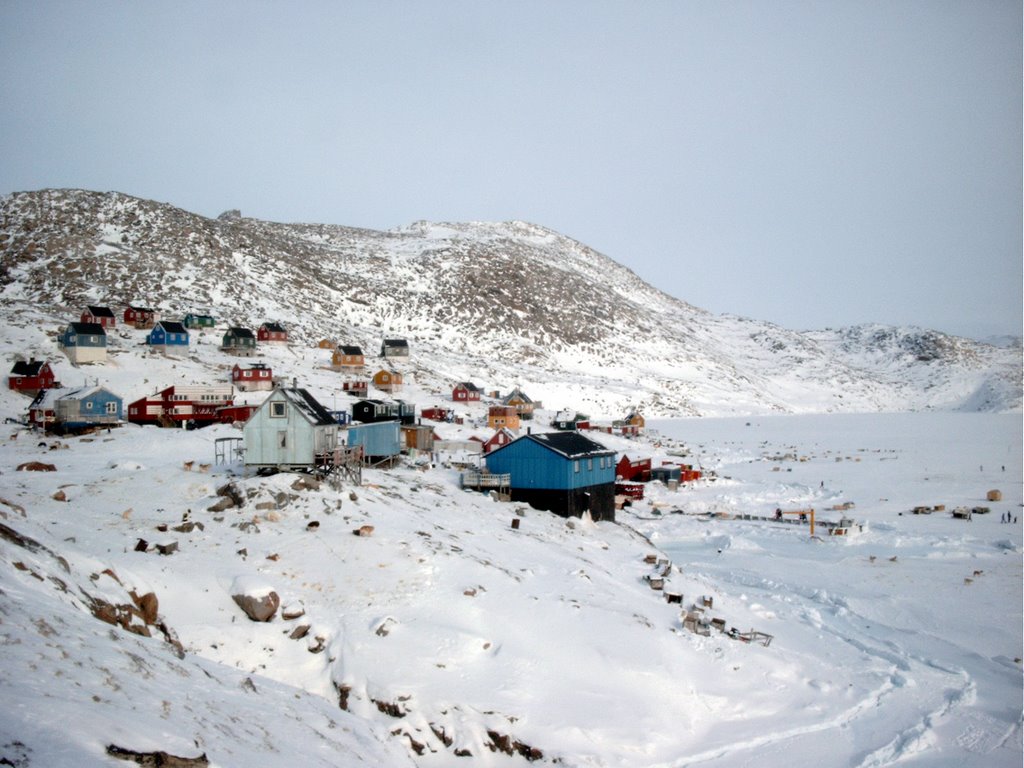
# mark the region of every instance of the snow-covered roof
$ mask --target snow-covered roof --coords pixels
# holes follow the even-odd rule
[[[113,394],[109,389],[100,385],[93,385],[76,388],[51,388],[41,390],[30,405],[30,409],[52,410],[59,400],[81,400],[103,391]]]

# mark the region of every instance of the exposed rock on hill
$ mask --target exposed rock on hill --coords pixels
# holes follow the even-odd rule
[[[211,220],[165,204],[120,194],[69,190],[45,190],[0,197],[0,296],[9,307],[26,300],[61,313],[91,303],[151,305],[172,316],[205,307],[227,322],[253,326],[271,318],[288,324],[293,340],[308,344],[325,337],[362,345],[372,354],[383,335],[405,335],[416,347],[417,376],[442,388],[461,379],[521,383],[566,406],[582,398],[592,412],[612,414],[637,405],[652,415],[713,414],[765,412],[909,410],[928,408],[1003,410],[1021,407],[1021,353],[921,329],[874,326],[801,333],[751,319],[710,315],[645,283],[629,270],[577,241],[524,222],[436,224],[421,222],[387,232],[317,224],[281,224],[245,218],[235,209]]]

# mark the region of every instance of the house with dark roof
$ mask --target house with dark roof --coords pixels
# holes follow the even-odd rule
[[[482,390],[471,382],[460,382],[453,387],[452,394],[452,400],[456,402],[479,402],[481,398]]]
[[[250,329],[242,327],[233,326],[228,328],[223,337],[221,346],[221,350],[230,354],[248,357],[254,355],[256,348],[256,337]]]
[[[104,327],[98,323],[90,322],[71,322],[58,334],[58,343],[71,362],[77,364],[106,361],[107,356],[107,336]]]
[[[147,336],[146,343],[152,349],[161,351],[166,354],[177,351],[187,352],[189,343],[189,332],[181,322],[161,320],[157,322]]]
[[[152,308],[130,305],[125,309],[124,316],[124,322],[140,329],[152,328],[159,319],[157,311]]]
[[[408,341],[401,339],[383,339],[381,349],[380,356],[386,358],[408,358],[410,354]]]
[[[365,357],[361,347],[353,345],[338,345],[332,354],[331,367],[336,370],[362,368],[365,364]]]
[[[33,394],[39,390],[60,386],[56,382],[54,373],[47,362],[33,359],[27,361],[17,361],[11,369],[9,377],[9,388],[13,390]]]
[[[257,341],[264,343],[270,343],[287,344],[288,340],[288,334],[284,326],[277,322],[263,322],[257,330]]]
[[[213,315],[193,312],[186,315],[183,319],[183,325],[187,328],[192,329],[211,328],[215,326],[216,322]]]
[[[245,454],[244,464],[248,467],[271,467],[284,470],[305,469],[330,463],[332,454],[339,445],[339,425],[331,413],[303,388],[276,388],[246,422],[243,431]]]
[[[396,420],[409,426],[415,422],[415,406],[402,400],[388,401],[373,399],[363,399],[352,405],[352,415],[353,421],[364,423],[372,423],[391,420]]]
[[[574,517],[589,513],[593,519],[615,521],[614,487],[616,466],[615,452],[577,432],[552,432],[537,434],[528,434],[489,453],[484,460],[490,474],[506,474],[510,476],[511,500],[525,502],[538,509],[547,510],[564,517]]]
[[[539,405],[517,387],[502,399],[502,404],[514,407],[522,420],[529,420],[533,419],[534,411]]]
[[[82,323],[94,323],[98,324],[104,328],[112,328],[116,326],[116,317],[113,312],[109,307],[89,305],[82,313],[80,319]]]

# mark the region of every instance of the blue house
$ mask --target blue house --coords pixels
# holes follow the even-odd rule
[[[159,349],[165,353],[171,352],[176,350],[187,351],[189,342],[189,332],[181,322],[171,321],[158,321],[147,336],[147,343],[151,348]]]
[[[54,389],[42,390],[29,407],[30,423],[48,430],[59,432],[79,431],[95,427],[118,426],[123,420],[123,399],[101,385],[74,389]]]
[[[107,336],[104,328],[100,323],[84,322],[70,322],[60,333],[58,339],[59,344],[72,363],[78,364],[105,361],[107,356]]]
[[[593,519],[614,521],[615,452],[576,432],[553,432],[538,434],[528,434],[489,453],[485,458],[487,469],[493,474],[510,474],[511,500],[525,502],[538,509],[547,510],[564,517],[580,516],[588,511]]]

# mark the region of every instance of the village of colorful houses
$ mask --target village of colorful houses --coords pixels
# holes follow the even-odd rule
[[[462,467],[462,485],[567,517],[587,514],[596,520],[614,520],[616,509],[643,497],[645,483],[660,481],[671,487],[701,478],[701,472],[690,465],[664,460],[654,467],[650,458],[616,454],[591,436],[602,432],[632,438],[644,431],[644,417],[634,410],[619,420],[599,423],[576,411],[559,411],[546,427],[533,428],[535,412],[543,406],[517,387],[504,394],[464,381],[452,386],[449,404],[420,407],[395,397],[403,388],[403,368],[412,357],[405,339],[383,338],[375,364],[360,347],[324,339],[316,346],[330,353],[328,368],[342,375],[339,389],[351,406],[329,409],[294,381],[281,381],[266,362],[249,362],[264,345],[289,345],[288,331],[281,322],[265,322],[256,329],[227,325],[221,337],[213,315],[193,313],[171,322],[152,309],[129,305],[123,312],[121,326],[143,337],[150,353],[172,356],[188,353],[191,332],[220,335],[219,351],[233,361],[229,381],[192,385],[170,384],[125,405],[119,395],[98,383],[76,388],[62,387],[49,361],[30,359],[16,362],[9,374],[9,388],[30,397],[23,422],[34,429],[62,434],[109,430],[125,423],[194,429],[217,423],[236,424],[243,436],[217,441],[232,443],[217,449],[236,458],[251,472],[296,471],[352,479],[366,466],[389,467],[406,457],[449,461]],[[108,336],[119,324],[110,307],[88,306],[79,319],[58,330],[57,343],[73,366],[105,364]],[[456,409],[473,404],[481,429],[464,440],[442,440],[432,423],[464,423]],[[236,402],[236,394],[268,391],[263,402]]]

